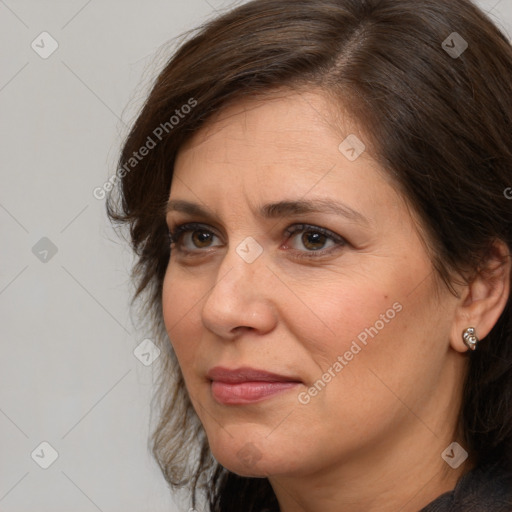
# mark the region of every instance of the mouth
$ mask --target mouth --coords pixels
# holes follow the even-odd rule
[[[211,392],[214,399],[219,403],[225,405],[240,405],[256,403],[270,398],[302,384],[302,381],[296,377],[277,374],[261,370],[245,367],[233,369],[229,369],[221,367],[214,367],[208,372],[207,377],[210,382]]]

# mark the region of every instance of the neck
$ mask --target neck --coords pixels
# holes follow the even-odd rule
[[[454,470],[439,456],[452,441],[451,439],[436,439],[430,434],[429,442],[419,445],[407,439],[398,447],[391,449],[380,448],[368,454],[367,460],[359,458],[357,463],[348,461],[339,465],[335,468],[328,468],[319,473],[302,477],[269,478],[280,505],[281,512],[357,512],[363,510],[367,512],[417,512],[441,495],[453,489],[458,479],[469,468],[466,463]]]

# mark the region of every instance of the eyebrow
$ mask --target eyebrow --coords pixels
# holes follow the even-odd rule
[[[363,223],[368,224],[368,220],[359,212],[341,203],[328,199],[319,199],[315,200],[282,201],[265,205],[261,208],[261,215],[266,218],[273,218],[312,213],[324,213],[333,214],[347,218],[350,220]]]
[[[365,224],[369,224],[369,220],[359,212],[339,202],[328,199],[317,199],[315,200],[301,200],[289,201],[289,200],[266,204],[259,209],[260,216],[267,219],[272,219],[289,216],[313,213],[324,213],[333,214],[344,217],[352,221]],[[207,218],[217,218],[217,216],[211,213],[207,208],[195,203],[183,200],[170,200],[167,204],[166,213],[175,212],[181,212],[193,216],[197,216]]]

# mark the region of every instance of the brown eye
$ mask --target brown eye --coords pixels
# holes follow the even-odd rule
[[[327,238],[324,234],[312,231],[307,231],[302,234],[301,240],[304,247],[309,250],[319,250],[323,248],[326,244]]]
[[[205,248],[210,246],[214,237],[212,233],[205,230],[196,230],[191,233],[191,239],[194,246],[198,248]]]
[[[313,225],[297,224],[289,227],[286,231],[287,239],[284,249],[291,249],[295,257],[300,258],[319,257],[326,256],[344,248],[348,242],[341,236],[327,229]]]
[[[215,247],[221,246],[222,242],[218,235],[212,230],[205,226],[192,223],[177,226],[173,229],[170,228],[170,233],[171,245],[175,251],[200,254],[203,249],[209,249]]]

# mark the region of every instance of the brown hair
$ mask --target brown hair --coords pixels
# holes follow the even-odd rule
[[[161,348],[160,419],[152,437],[152,450],[168,482],[175,487],[191,487],[194,507],[197,489],[205,489],[212,511],[279,510],[268,480],[240,477],[226,470],[213,460],[204,432],[187,395],[181,373],[164,328],[161,301],[163,280],[170,254],[164,208],[168,198],[176,155],[181,146],[214,114],[231,102],[283,87],[321,87],[362,125],[376,159],[389,172],[425,226],[435,267],[448,285],[458,269],[477,269],[496,238],[512,247],[512,205],[503,192],[512,185],[512,49],[508,40],[490,20],[468,0],[254,0],[206,24],[176,51],[157,79],[150,94],[125,143],[119,162],[120,201],[111,196],[106,206],[112,220],[129,225],[132,247],[138,258],[134,273],[137,284],[136,297],[143,298]],[[468,369],[459,424],[466,446],[478,465],[511,458],[512,432],[512,308],[510,298],[500,319],[476,352],[468,354]],[[459,57],[450,53],[456,31],[469,45]],[[156,144],[131,168],[125,164],[150,140]]]

